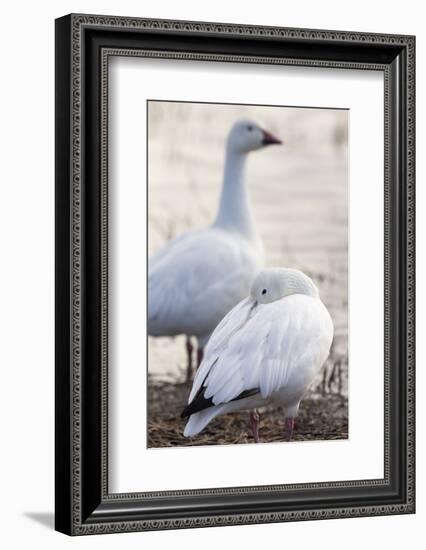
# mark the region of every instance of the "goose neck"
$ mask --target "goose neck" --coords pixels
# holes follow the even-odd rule
[[[249,198],[245,180],[245,170],[247,155],[248,154],[227,150],[225,161],[224,177],[220,200],[219,209],[215,223],[216,226],[226,229],[237,231],[248,237],[254,237],[255,231]]]

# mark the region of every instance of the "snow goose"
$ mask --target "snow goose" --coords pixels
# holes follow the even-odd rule
[[[188,437],[198,434],[216,416],[240,410],[249,410],[254,441],[259,442],[259,417],[256,409],[268,405],[281,406],[284,412],[287,440],[291,439],[294,422],[302,396],[328,357],[333,337],[333,325],[330,315],[320,299],[317,288],[309,277],[296,269],[270,268],[260,272],[253,284],[249,296],[232,309],[215,329],[206,347],[204,358],[196,374],[188,403],[182,414],[184,418],[189,417],[183,434]]]
[[[188,358],[187,380],[191,377],[193,347],[190,337],[195,336],[198,341],[198,364],[202,361],[203,349],[212,331],[226,314],[242,299],[246,296],[255,277],[263,265],[263,248],[255,228],[245,182],[245,166],[248,153],[272,144],[280,144],[280,140],[250,120],[240,120],[232,127],[227,140],[223,183],[218,212],[215,221],[208,227],[189,231],[171,241],[162,249],[150,258],[148,278],[148,334],[157,337],[183,334],[187,336],[186,343]]]

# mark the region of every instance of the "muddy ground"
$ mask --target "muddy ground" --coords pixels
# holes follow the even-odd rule
[[[180,414],[186,402],[191,387],[184,383],[157,382],[151,381],[148,388],[148,447],[155,447],[193,446],[223,444],[254,443],[248,424],[248,416],[246,412],[224,415],[213,420],[202,433],[192,439],[183,437],[184,420],[180,418]],[[302,402],[297,416],[292,441],[328,440],[348,439],[347,399],[342,395],[331,393],[310,393]],[[260,436],[261,442],[275,442],[284,441],[284,419],[282,413],[277,409],[271,408],[261,411],[260,428]]]

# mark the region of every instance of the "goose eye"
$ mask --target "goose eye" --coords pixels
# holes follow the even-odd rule
[[[248,127],[247,125],[247,130],[250,131],[254,130],[253,129],[253,126],[249,125]]]
[[[267,291],[268,290],[264,289],[262,291],[262,295],[265,295]]]

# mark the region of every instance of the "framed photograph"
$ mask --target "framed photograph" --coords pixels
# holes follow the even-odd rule
[[[56,530],[72,535],[413,513],[415,509],[414,450],[414,325],[415,37],[391,35],[71,14],[56,20]]]

